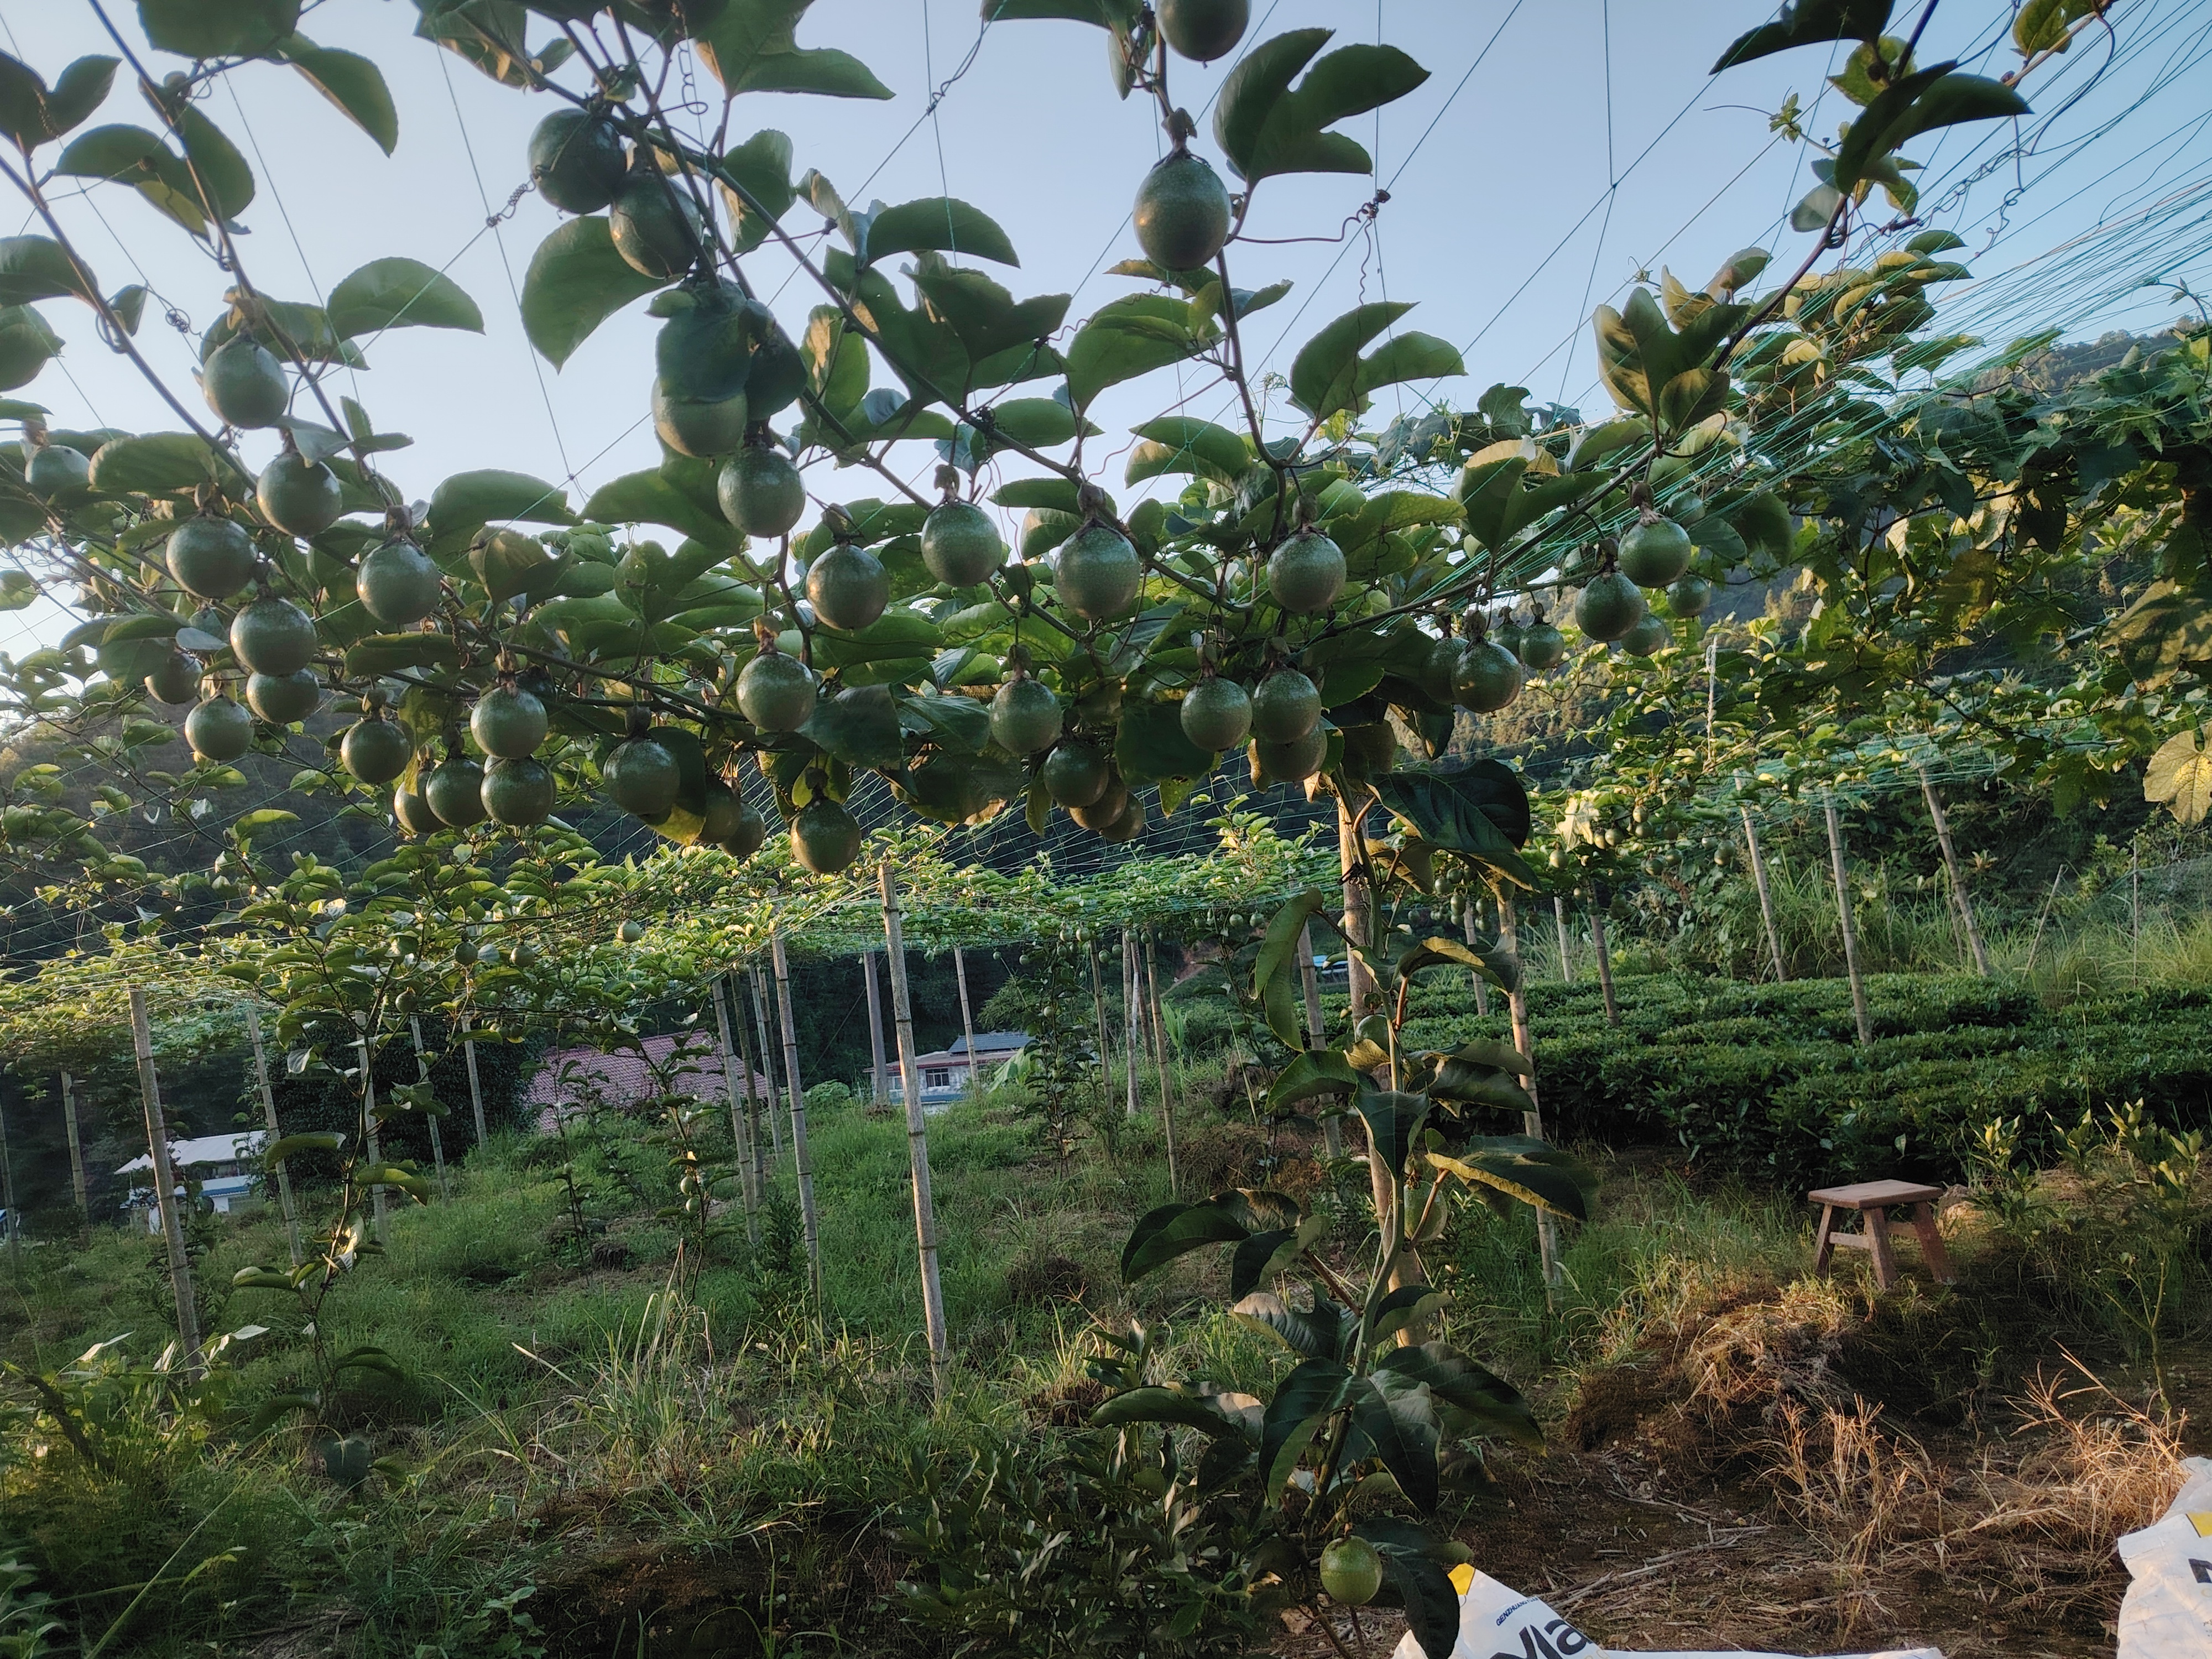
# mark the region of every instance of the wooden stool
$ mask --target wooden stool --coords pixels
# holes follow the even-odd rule
[[[1835,1247],[1866,1250],[1872,1255],[1878,1287],[1886,1291],[1893,1286],[1896,1274],[1891,1241],[1892,1234],[1915,1233],[1919,1240],[1924,1263],[1938,1282],[1950,1284],[1956,1280],[1937,1226],[1933,1206],[1942,1189],[1892,1179],[1816,1190],[1809,1194],[1808,1200],[1822,1205],[1814,1267],[1815,1273],[1825,1272]],[[1862,1217],[1861,1231],[1839,1231],[1834,1224],[1838,1211],[1857,1212]],[[1912,1215],[1910,1224],[1892,1222],[1886,1214],[1888,1207],[1911,1206]]]

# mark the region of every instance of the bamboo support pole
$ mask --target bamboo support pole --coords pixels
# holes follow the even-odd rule
[[[1160,1090],[1160,1108],[1171,1196],[1180,1195],[1171,1085],[1164,1018],[1158,991],[1156,944],[1153,935],[1147,931],[1143,942],[1146,999],[1153,1030]]]
[[[1136,949],[1132,933],[1125,928],[1122,936],[1122,978],[1124,1012],[1126,1116],[1133,1121],[1140,1113],[1140,1073],[1143,1041],[1140,1035],[1139,985]]]
[[[1617,1029],[1620,1024],[1606,930],[1604,897],[1596,889],[1592,890],[1589,911],[1594,953],[1608,1025]]]
[[[1463,901],[1462,914],[1463,939],[1471,949],[1477,946],[1480,939],[1475,901],[1470,896]],[[1487,1018],[1490,1012],[1488,983],[1480,973],[1470,971],[1477,1016]]]
[[[144,1110],[157,1212],[167,1247],[167,1264],[187,1374],[198,1374],[202,1345],[189,1261],[177,1205],[176,1180],[169,1150],[167,1129],[161,1103],[144,991],[135,984],[129,990],[130,1020]]]
[[[1759,899],[1764,930],[1778,983],[1785,982],[1787,979],[1766,872],[1754,823],[1747,805],[1740,808],[1747,843],[1747,855]]]
[[[953,949],[957,985],[968,1060],[966,1075],[968,1081],[967,1091],[972,1097],[979,1088],[975,1072],[977,1050],[963,948],[957,944]]]
[[[1092,982],[1098,1042],[1099,1103],[1102,1110],[1106,1107],[1110,1080],[1111,1050],[1099,960],[1100,951],[1097,941],[1086,934],[1084,939]]]
[[[2051,888],[2039,911],[2037,924],[2032,939],[2030,953],[2027,963],[2027,971],[2033,971],[2039,948],[2039,943],[2050,911],[2054,904],[2065,867],[2063,862],[2055,872]]]
[[[733,971],[720,978],[741,1070],[744,1099],[744,1142],[747,1162],[746,1177],[756,1205],[764,1202],[767,1194],[769,1167],[762,1127],[762,1104],[756,1086],[756,1079],[767,1079],[764,1054],[758,1066],[748,1045],[748,1030],[740,980]]]
[[[1873,1039],[1869,1012],[1861,969],[1856,934],[1844,846],[1832,791],[1822,789],[1823,808],[1831,853],[1839,918],[1858,1041],[1862,1046],[1869,1046]]]
[[[738,1169],[740,1200],[744,1212],[749,1244],[757,1246],[757,1195],[753,1184],[754,1166],[750,1146],[750,1116],[746,1106],[740,1105],[736,1054],[732,1038],[732,1029],[722,977],[718,975],[708,985],[716,1022],[719,1053],[724,1076],[734,1153]],[[750,1093],[749,1083],[745,1093],[749,1103]]]
[[[424,1115],[430,1138],[435,1169],[442,1200],[449,1204],[452,1197],[447,1168],[442,1149],[442,1133],[438,1115],[425,1109]],[[410,1015],[410,1032],[418,1065],[418,1081],[426,1085],[429,1079],[429,1071],[418,1016]]]
[[[1948,875],[1953,900],[1978,974],[1988,978],[1993,971],[1959,862],[1941,798],[1925,767],[1920,767],[1918,774]]]
[[[1325,1046],[1325,1029],[1310,922],[1301,931],[1298,946],[1305,1018],[1309,1048],[1318,1049]],[[1324,1118],[1322,1125],[1325,1152],[1331,1163],[1342,1158],[1344,1152],[1340,1115],[1333,1113]]]
[[[1531,1061],[1532,1072],[1523,1083],[1530,1101],[1530,1109],[1523,1114],[1523,1132],[1534,1139],[1543,1139],[1544,1130],[1537,1080],[1534,1073],[1534,1052],[1525,993],[1519,971],[1519,938],[1517,909],[1510,895],[1501,894],[1498,902],[1503,948],[1514,958],[1516,969],[1508,1000],[1513,1045]],[[1536,1221],[1541,1266],[1548,1295],[1563,1282],[1556,1218],[1548,1211],[1538,1209]]]
[[[477,1146],[481,1149],[489,1139],[475,1048],[473,1040],[465,1040],[463,1046],[465,1062],[469,1085]]]
[[[882,1021],[881,1002],[873,951],[863,951],[861,957],[868,1021],[871,1061],[870,1086],[870,1105],[882,1105],[888,1097],[886,1051]]]
[[[817,1217],[807,1139],[804,1096],[789,989],[787,960],[780,928],[771,929],[771,950],[785,1066],[785,1078],[793,1136],[793,1159],[799,1197],[804,1237],[817,1313],[823,1305],[823,1293]]]
[[[925,1316],[934,1394],[941,1402],[948,1382],[949,1340],[940,1279],[933,1184],[903,939],[902,920],[896,881],[887,861],[878,867],[896,1038],[909,1146],[911,1183]]]
[[[258,1006],[249,1001],[246,1006],[246,1025],[251,1043],[258,1091],[261,1100],[267,1133],[272,1145],[282,1139]],[[274,1168],[292,1266],[298,1267],[302,1261],[302,1248],[294,1193],[289,1179],[288,1160],[281,1158],[275,1161]]]
[[[1565,895],[1554,893],[1552,902],[1559,960],[1560,980],[1564,983],[1571,983],[1574,976],[1571,955],[1566,900]]]
[[[371,1166],[380,1167],[383,1164],[375,1100],[372,1048],[366,1036],[356,1039],[362,1072],[362,1107],[368,1157]],[[384,1185],[380,1181],[371,1186],[372,1236],[380,1245],[387,1241],[387,1200]]]
[[[777,1085],[775,1064],[775,1046],[771,1039],[767,1012],[768,997],[761,969],[756,963],[750,969],[755,1027],[762,1056],[762,1076],[769,1093],[768,1117],[771,1148],[776,1165],[780,1169],[784,1157],[780,1120],[772,1107]]]
[[[87,1175],[82,1150],[80,1126],[76,1109],[73,1080],[67,1072],[60,1073],[61,1102],[70,1158],[74,1200],[82,1221],[88,1224],[89,1217]]]
[[[20,1272],[22,1219],[16,1200],[11,1152],[3,1112],[0,1112],[0,1205],[5,1208],[5,1228],[11,1266]]]

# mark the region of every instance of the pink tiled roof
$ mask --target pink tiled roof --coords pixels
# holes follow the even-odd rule
[[[702,1102],[723,1103],[726,1091],[718,1045],[713,1036],[703,1031],[651,1036],[643,1040],[644,1054],[629,1047],[611,1054],[585,1047],[547,1051],[525,1096],[534,1105],[547,1108],[575,1104],[574,1091],[562,1082],[563,1069],[574,1061],[609,1106],[628,1108],[647,1097],[654,1086],[648,1064],[665,1070],[676,1055],[679,1067],[668,1086]],[[766,1099],[770,1093],[769,1080],[757,1071],[750,1079],[755,1095]],[[740,1059],[732,1066],[742,1098],[748,1069]]]

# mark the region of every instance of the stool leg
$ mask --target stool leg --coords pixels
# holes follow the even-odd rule
[[[1815,1277],[1826,1272],[1832,1258],[1833,1248],[1832,1238],[1835,1211],[1833,1205],[1824,1205],[1816,1236],[1816,1254],[1814,1271]]]
[[[1919,1239],[1924,1262],[1931,1274],[1939,1282],[1948,1285],[1956,1283],[1955,1272],[1948,1260],[1932,1206],[1925,1201],[1913,1206],[1912,1225]]]
[[[1887,1210],[1878,1207],[1862,1212],[1862,1224],[1868,1238],[1870,1253],[1873,1256],[1878,1289],[1887,1291],[1893,1287],[1895,1280],[1895,1261],[1889,1237]]]

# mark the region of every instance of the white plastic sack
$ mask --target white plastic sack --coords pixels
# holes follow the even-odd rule
[[[1788,1659],[1784,1656],[1741,1653],[1661,1654],[1630,1653],[1602,1649],[1539,1598],[1525,1596],[1468,1566],[1454,1568],[1452,1580],[1461,1594],[1461,1626],[1449,1659]],[[1935,1649],[1897,1650],[1850,1659],[1942,1659]],[[1393,1659],[1426,1659],[1419,1644],[1409,1632],[1394,1652]],[[2140,1659],[2166,1659],[2166,1656],[2145,1654]],[[2137,1659],[2123,1648],[2122,1659]]]
[[[2189,1478],[2164,1517],[2151,1525],[2121,1537],[2117,1547],[2133,1579],[2124,1599],[2118,1625],[2118,1659],[2201,1659],[2212,1650],[2212,1462],[2193,1457],[2183,1464]]]

